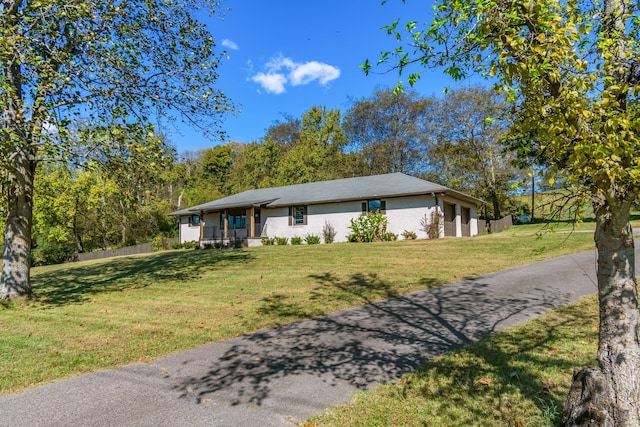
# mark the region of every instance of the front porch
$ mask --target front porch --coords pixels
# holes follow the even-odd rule
[[[200,217],[205,219],[205,214],[210,217],[212,213],[219,221],[219,226],[215,225],[210,225],[210,221],[201,221],[200,226],[199,245],[202,247],[211,245],[221,247],[240,247],[257,246],[261,244],[261,239],[262,227],[260,213],[260,208],[252,207],[248,209],[226,209],[222,211],[210,212],[201,212]]]

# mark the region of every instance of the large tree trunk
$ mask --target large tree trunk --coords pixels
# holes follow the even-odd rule
[[[599,371],[587,367],[574,373],[573,384],[563,415],[563,426],[640,426],[640,342],[639,337],[640,315],[636,283],[633,235],[629,221],[631,201],[636,197],[629,195],[624,202],[612,197],[594,203],[597,222],[595,236],[598,256],[597,269],[600,319],[600,333],[598,353]]]
[[[5,237],[0,286],[0,299],[9,299],[28,296],[32,294],[30,278],[30,267],[33,196],[33,186],[35,171],[35,159],[29,152],[22,147],[15,147],[12,157],[14,162],[12,170],[8,172],[10,184],[8,186],[8,208],[6,220]]]
[[[7,210],[2,268],[0,279],[0,300],[31,295],[30,269],[33,182],[35,173],[35,157],[25,131],[25,120],[22,102],[22,75],[20,62],[12,52],[7,52],[2,60],[3,87],[0,93],[2,100],[2,120],[0,130],[0,138],[10,165],[5,171],[7,181],[5,186],[7,201]],[[4,37],[11,38],[11,32],[16,29],[19,16],[17,8],[18,3],[14,3],[11,7],[5,3],[0,24],[7,32]]]

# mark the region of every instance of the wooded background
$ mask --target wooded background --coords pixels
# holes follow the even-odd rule
[[[396,94],[392,90],[380,89],[367,98],[355,100],[345,112],[314,105],[300,117],[285,116],[274,122],[261,139],[250,143],[231,142],[196,151],[177,152],[172,143],[161,135],[151,134],[143,144],[128,139],[126,131],[109,133],[111,140],[99,157],[76,155],[76,162],[46,160],[39,163],[34,196],[34,264],[59,263],[79,253],[110,249],[148,242],[155,238],[176,236],[177,230],[175,219],[168,216],[170,212],[247,190],[348,177],[400,172],[426,179],[475,196],[488,202],[480,210],[480,217],[488,219],[529,212],[529,203],[516,196],[524,191],[530,191],[530,178],[522,164],[514,165],[514,156],[501,137],[510,126],[503,108],[503,100],[491,90],[481,87],[469,87],[451,91],[441,98],[421,96],[412,91]],[[86,150],[92,150],[92,144],[86,143]]]

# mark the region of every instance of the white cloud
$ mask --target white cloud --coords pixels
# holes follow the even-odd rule
[[[240,47],[236,43],[231,40],[227,39],[225,39],[222,41],[222,45],[232,50],[238,50],[239,48]]]
[[[317,79],[321,85],[325,85],[332,80],[337,79],[340,75],[340,70],[333,66],[315,61],[311,61],[304,64],[299,64],[291,71],[289,76],[291,80],[292,85],[296,85],[307,84]]]
[[[337,79],[340,75],[340,69],[334,66],[316,61],[310,61],[303,63],[298,63],[281,55],[273,58],[265,64],[267,71],[266,73],[259,73],[252,77],[253,81],[259,83],[266,91],[277,94],[280,94],[286,91],[286,84],[290,84],[294,86],[308,84],[316,80],[322,85],[326,85],[331,81]]]
[[[278,71],[284,68],[291,69],[296,67],[296,65],[290,58],[286,58],[281,55],[280,56],[273,58],[268,62],[265,65],[268,69],[274,71]]]
[[[259,73],[252,77],[253,81],[258,83],[267,91],[276,94],[280,94],[285,92],[285,85],[288,79],[284,75],[276,73]]]

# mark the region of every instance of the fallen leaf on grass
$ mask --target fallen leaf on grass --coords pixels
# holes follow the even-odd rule
[[[542,388],[542,393],[546,394],[550,394],[552,388],[555,387],[555,384],[553,380],[551,379],[547,379],[542,382],[543,387]]]
[[[493,381],[492,380],[491,378],[483,377],[479,379],[478,378],[477,382],[484,385],[491,385]]]
[[[552,355],[560,351],[560,348],[556,347],[552,347],[554,346],[550,347],[548,352],[549,352],[550,355]]]

